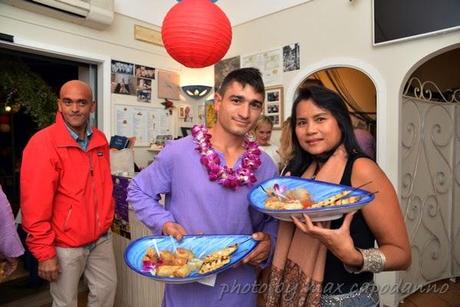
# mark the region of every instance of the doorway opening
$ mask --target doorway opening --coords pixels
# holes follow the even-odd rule
[[[460,73],[460,46],[457,44],[428,55],[409,71],[402,85],[401,108],[401,188],[401,204],[408,231],[412,254],[412,264],[408,270],[401,273],[401,282],[419,286],[431,284],[437,281],[460,276],[460,249],[458,243],[460,239],[460,222],[458,218],[460,211]],[[403,298],[412,292],[402,293]]]

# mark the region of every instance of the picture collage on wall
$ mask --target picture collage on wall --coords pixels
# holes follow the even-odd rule
[[[156,69],[148,66],[135,64],[112,60],[111,65],[111,91],[113,94],[117,94],[137,96],[137,101],[141,102],[150,103],[151,101],[153,80],[155,80],[155,73]]]

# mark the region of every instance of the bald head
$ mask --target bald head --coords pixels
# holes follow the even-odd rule
[[[58,109],[67,125],[79,134],[82,138],[84,137],[90,114],[95,111],[95,103],[92,99],[92,92],[89,86],[84,82],[77,80],[67,81],[61,88],[58,103]]]
[[[92,91],[88,84],[82,81],[78,80],[72,80],[65,83],[61,87],[59,96],[61,99],[65,96],[68,91],[72,91],[76,90],[81,92],[82,94],[86,96],[89,101],[92,101]]]

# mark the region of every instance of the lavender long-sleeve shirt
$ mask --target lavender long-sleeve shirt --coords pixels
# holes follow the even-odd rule
[[[219,183],[209,181],[206,169],[200,162],[200,155],[195,149],[192,137],[190,136],[179,140],[168,143],[152,164],[140,173],[132,180],[128,189],[128,200],[133,206],[137,216],[154,234],[160,234],[164,223],[171,221],[178,223],[186,229],[187,233],[194,234],[202,232],[206,234],[250,234],[257,231],[263,231],[271,235],[272,241],[272,255],[277,232],[277,221],[252,209],[249,205],[247,198],[250,187],[244,186],[234,190],[222,187]],[[255,306],[256,298],[256,290],[251,287],[255,284],[256,275],[254,267],[246,264],[236,269],[230,269],[217,275],[215,286],[211,287],[197,283],[178,285],[166,285],[163,305],[184,307],[203,306]],[[261,158],[262,164],[255,173],[259,182],[277,175],[277,169],[268,155],[262,153]],[[165,207],[159,204],[160,193],[166,193]],[[225,163],[223,154],[219,153],[222,164]],[[235,164],[240,165],[241,157]]]
[[[9,202],[0,185],[0,258],[5,257],[18,257],[24,253],[24,249],[17,233],[14,221],[14,218]]]

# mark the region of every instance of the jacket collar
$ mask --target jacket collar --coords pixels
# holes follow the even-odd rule
[[[76,141],[71,135],[64,121],[62,113],[58,111],[56,114],[56,119],[54,129],[55,132],[54,135],[55,140],[58,147],[80,147]],[[93,128],[93,134],[90,139],[87,150],[89,150],[96,147],[103,146],[107,143],[103,135],[104,134],[96,133],[97,129]]]

